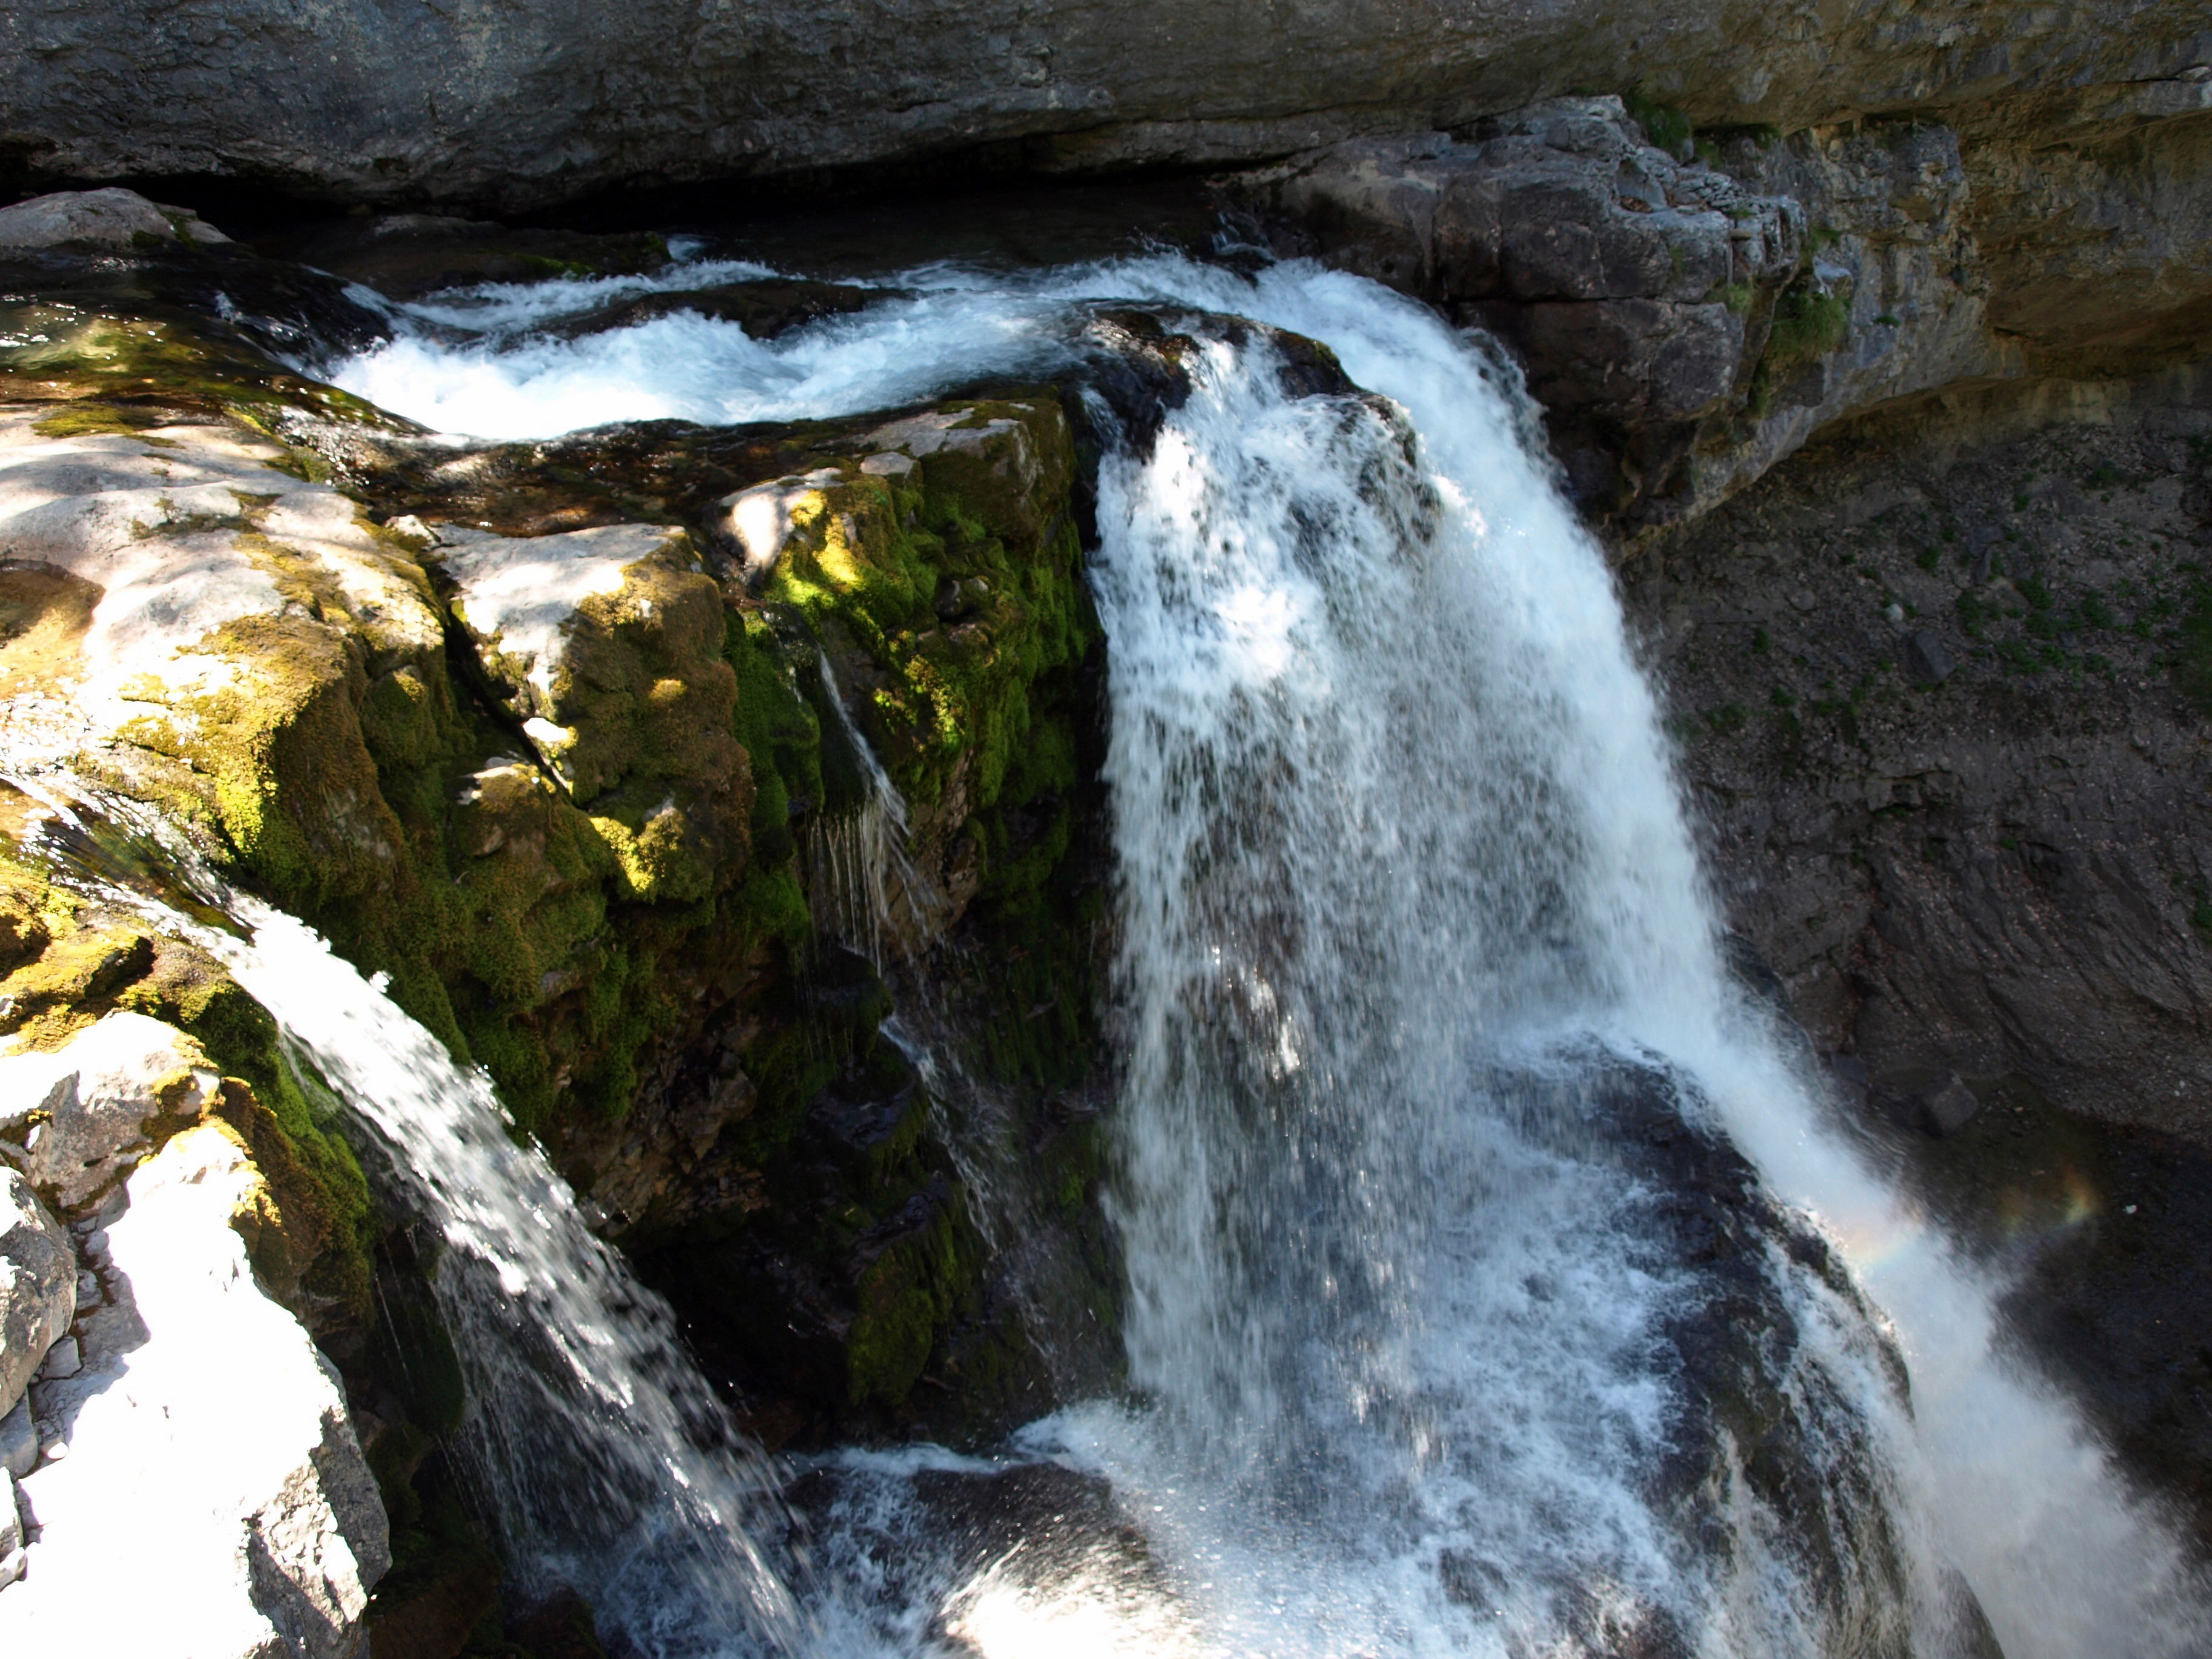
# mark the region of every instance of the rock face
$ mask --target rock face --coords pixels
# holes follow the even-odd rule
[[[365,1651],[361,1615],[389,1557],[385,1516],[331,1369],[296,1322],[258,1288],[232,1215],[252,1206],[262,1179],[235,1135],[211,1122],[183,1131],[131,1176],[82,1239],[83,1261],[100,1292],[81,1316],[73,1364],[49,1368],[32,1395],[45,1461],[19,1483],[29,1534],[21,1580],[0,1594],[0,1635],[15,1651],[50,1651],[81,1639],[88,1607],[97,1607],[101,1638],[124,1650],[276,1659],[349,1659]],[[120,1561],[131,1563],[132,1593],[113,1593]]]
[[[769,1438],[941,1413],[948,1434],[1043,1387],[1009,1300],[994,1292],[969,1206],[914,1066],[878,1029],[910,955],[941,952],[940,1006],[972,1006],[978,1068],[1026,1103],[1007,1121],[1055,1206],[1040,1231],[1087,1217],[1099,1165],[1091,1115],[1041,1095],[1080,1089],[1093,1053],[1097,896],[1086,894],[1097,637],[1080,579],[1075,434],[1054,388],[1024,386],[909,413],[775,430],[651,424],[528,445],[436,439],[253,362],[254,313],[118,290],[88,260],[60,253],[24,286],[71,295],[67,327],[29,319],[0,370],[27,403],[1,414],[0,533],[25,617],[19,674],[0,681],[0,741],[21,768],[88,773],[179,822],[204,853],[310,918],[465,1060],[483,1063],[605,1228],[699,1316],[712,1364]],[[58,1043],[99,999],[174,1020],[197,996],[168,940],[88,922],[0,986]],[[398,1514],[420,1504],[411,1483],[460,1407],[410,1382],[425,1362],[336,1318],[332,1340],[380,1425],[368,1437]],[[294,291],[295,277],[236,251],[182,249],[131,259],[155,293]],[[374,1245],[380,1306],[413,1303],[434,1349],[421,1255],[397,1222]],[[362,1234],[339,1224],[288,1271],[304,1309],[353,1293],[331,1283]],[[775,480],[790,500],[766,531],[729,505]],[[440,1582],[412,1545],[410,1583]]]
[[[76,1266],[68,1237],[23,1176],[13,1168],[0,1166],[0,1418],[10,1414],[54,1344],[66,1333],[76,1312]]]
[[[92,1024],[58,1048],[0,1057],[0,1152],[65,1212],[77,1212],[140,1162],[150,1150],[149,1127],[161,1118],[197,1118],[216,1093],[220,1078],[182,1034],[156,1020],[132,1012],[118,1012]]]
[[[0,19],[0,137],[44,177],[83,179],[199,173],[271,179],[349,198],[538,204],[624,181],[788,174],[993,146],[1041,169],[1251,161],[1363,134],[1453,126],[1578,87],[1642,90],[1711,125],[1771,123],[1788,129],[2028,88],[2073,89],[2173,76],[2212,56],[2202,9],[2191,0],[2116,0],[2087,14],[2017,0],[1943,0],[1901,14],[1883,0],[1812,8],[1719,0],[1679,6],[1580,0],[1539,8],[1462,8],[1425,0],[1262,6],[1248,0],[1156,0],[1109,9],[1069,3],[908,5],[861,15],[827,5],[547,5],[520,14],[483,0],[407,15],[405,52],[394,52],[392,15],[366,0],[325,0],[305,13],[272,0],[200,0],[146,19],[92,0],[39,0]]]
[[[1395,285],[1499,337],[1525,367],[1579,503],[1627,543],[1702,514],[1840,418],[1941,388],[2038,375],[2134,372],[2203,352],[2212,295],[2212,77],[2162,82],[2132,98],[1993,101],[1960,110],[1955,127],[1915,118],[1692,143],[1685,122],[1662,148],[1616,98],[1557,99],[1480,125],[1473,137],[1359,141],[1334,147],[1235,181],[1287,245]]]
[[[1730,919],[1787,983],[1796,1010],[1823,1050],[1854,1055],[1876,1084],[1932,1097],[1953,1070],[1974,1091],[2011,1079],[2077,1112],[2212,1139],[2212,843],[2203,830],[2206,562],[2212,546],[2211,429],[2201,368],[2141,380],[1988,390],[1865,420],[1826,436],[1716,514],[1624,567],[1625,590],[1669,693]]]

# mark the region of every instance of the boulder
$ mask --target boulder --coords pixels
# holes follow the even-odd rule
[[[82,1362],[74,1376],[35,1385],[33,1400],[48,1448],[46,1462],[20,1482],[30,1535],[21,1582],[0,1593],[0,1650],[22,1653],[64,1651],[82,1644],[88,1608],[99,1607],[100,1643],[112,1652],[195,1654],[210,1659],[355,1659],[365,1650],[362,1620],[369,1592],[390,1561],[386,1522],[334,1371],[295,1321],[258,1288],[233,1215],[253,1205],[260,1177],[234,1133],[212,1121],[179,1133],[127,1180],[119,1212],[87,1246],[105,1265],[114,1299],[80,1321]],[[114,1593],[118,1563],[129,1563],[131,1595]]]
[[[66,1232],[48,1212],[24,1176],[14,1169],[0,1165],[0,1418],[8,1418],[57,1340],[64,1337],[75,1314],[77,1267]],[[0,1462],[13,1464],[6,1446],[0,1444]]]
[[[107,188],[52,193],[0,209],[0,249],[82,248],[128,251],[167,243],[210,244],[231,240],[189,210],[160,205],[127,189]]]
[[[1914,1099],[1919,1126],[1924,1132],[1939,1139],[1954,1135],[1976,1116],[1981,1109],[1979,1099],[1954,1072],[1948,1074],[1937,1086],[1921,1091]]]
[[[150,1150],[148,1127],[157,1118],[197,1119],[220,1081],[196,1045],[171,1026],[139,1014],[120,1011],[97,1021],[59,1048],[0,1057],[0,1153],[68,1214],[95,1198]],[[67,1273],[73,1286],[76,1270],[72,1261]]]
[[[1955,671],[1956,662],[1938,636],[1929,629],[1916,629],[1907,635],[1901,653],[1905,668],[1916,682],[1925,684],[1940,684]]]

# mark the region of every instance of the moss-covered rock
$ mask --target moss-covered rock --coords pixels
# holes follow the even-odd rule
[[[15,437],[0,469],[0,535],[37,580],[0,575],[0,691],[12,744],[162,809],[228,877],[309,920],[454,1051],[489,1071],[520,1132],[536,1135],[611,1233],[698,1290],[756,1417],[798,1414],[808,1432],[918,1422],[970,1376],[1018,1392],[1037,1380],[947,1145],[944,1114],[879,1028],[892,1002],[875,969],[837,941],[938,967],[981,1071],[1038,1098],[1080,1086],[1091,1067],[1098,895],[1073,875],[1097,851],[1083,754],[1096,735],[1097,634],[1081,578],[1074,434],[1052,387],[958,398],[904,416],[728,431],[656,422],[549,443],[455,447],[282,379],[252,337],[175,300],[189,258],[127,295],[88,290],[0,368],[52,374],[38,400],[0,415]],[[32,892],[0,895],[0,950],[25,1034],[54,1040],[110,1005],[142,1009],[198,1034],[227,1077],[219,1115],[264,1168],[246,1228],[264,1274],[332,1331],[386,1267],[361,1172],[276,1052],[274,1027],[213,964],[170,940],[46,912]],[[910,809],[894,938],[860,929],[826,885],[874,799],[872,757]],[[383,1395],[389,1503],[409,1507],[412,1467],[444,1431],[400,1390]],[[757,558],[744,502],[795,483],[775,544]],[[745,1277],[765,1297],[757,1321],[731,1320],[732,1285]],[[1029,1125],[1015,1135],[1065,1152],[1067,1114]],[[362,1336],[349,1364],[386,1370]],[[1054,1182],[1090,1203],[1089,1177]]]

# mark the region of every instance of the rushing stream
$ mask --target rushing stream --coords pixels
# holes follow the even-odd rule
[[[1198,341],[1188,398],[1102,459],[1092,582],[1109,645],[1121,1075],[1114,1208],[1127,1253],[1128,1395],[1065,1409],[989,1461],[923,1449],[846,1454],[804,1561],[783,1558],[762,1467],[732,1435],[654,1299],[593,1239],[544,1161],[507,1141],[486,1087],[289,919],[245,908],[254,940],[222,946],[238,975],[390,1146],[449,1242],[440,1291],[479,1359],[476,1459],[520,1559],[586,1589],[610,1629],[647,1653],[1373,1655],[2182,1655],[2204,1644],[2185,1558],[2056,1392],[2005,1358],[1989,1287],[1835,1136],[1791,1036],[1727,971],[1650,690],[1637,669],[1604,560],[1555,490],[1511,377],[1425,310],[1354,278],[1285,264],[1252,276],[1166,255],[1020,276],[942,268],[905,273],[881,304],[766,343],[685,313],[573,340],[531,331],[620,290],[603,282],[457,297],[334,377],[348,389],[436,428],[489,436],[544,435],[612,419],[788,420],[892,406],[993,374],[1083,374],[1083,329],[1101,301],[1141,305]],[[942,1492],[961,1480],[999,1500],[1012,1540],[981,1563],[938,1541]],[[1233,316],[1324,341],[1365,393],[1299,392],[1271,335]],[[893,848],[878,824],[863,848],[830,849],[848,908],[881,891]],[[1086,1528],[1024,1470],[1103,1479],[1114,1512]]]

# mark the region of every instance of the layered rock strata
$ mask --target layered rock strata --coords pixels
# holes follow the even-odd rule
[[[1710,125],[1768,123],[1790,130],[2030,88],[2061,93],[2178,76],[2212,57],[2203,9],[2190,0],[2121,0],[2089,10],[2008,0],[1947,0],[1901,11],[1881,0],[1817,7],[1719,0],[1668,6],[1586,0],[1540,8],[1462,8],[1423,0],[1260,6],[1240,0],[1155,0],[1107,9],[1067,3],[908,6],[859,16],[827,6],[629,6],[611,14],[556,4],[522,15],[482,0],[398,15],[361,0],[332,0],[304,13],[275,3],[189,4],[119,28],[112,9],[85,0],[40,0],[0,20],[0,138],[43,178],[86,179],[191,174],[272,180],[344,198],[537,205],[623,183],[806,174],[996,147],[1001,164],[1048,170],[1249,161],[1357,136],[1454,126],[1577,88],[1640,88]]]

